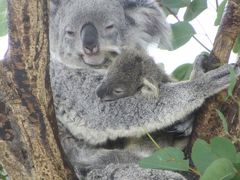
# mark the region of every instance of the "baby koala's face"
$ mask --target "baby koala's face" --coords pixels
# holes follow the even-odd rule
[[[118,56],[114,62],[109,68],[107,73],[103,80],[102,84],[97,88],[96,93],[99,98],[104,101],[112,101],[117,99],[134,95],[141,87],[142,86],[141,79],[142,72],[141,68],[141,62],[138,58],[131,55],[126,52]]]

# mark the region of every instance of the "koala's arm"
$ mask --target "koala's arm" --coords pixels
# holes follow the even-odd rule
[[[96,144],[104,142],[108,139],[116,139],[119,137],[125,137],[140,136],[145,134],[142,128],[144,125],[150,132],[170,126],[191,113],[202,105],[205,99],[227,88],[229,84],[229,66],[225,65],[219,68],[212,70],[193,80],[182,82],[163,84],[160,88],[160,95],[159,99],[150,101],[138,94],[134,96],[121,99],[111,102],[101,102],[97,97],[95,91],[101,80],[102,76],[96,73],[85,71],[80,71],[69,69],[58,64],[54,67],[55,77],[52,77],[52,82],[56,111],[58,118],[62,121],[75,137],[83,137],[88,143]],[[240,70],[238,66],[235,71],[239,76]]]

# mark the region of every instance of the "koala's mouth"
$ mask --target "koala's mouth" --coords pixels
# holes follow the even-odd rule
[[[112,62],[111,58],[104,56],[107,54],[105,53],[101,53],[103,54],[94,55],[88,56],[90,55],[81,54],[80,56],[84,63],[85,64],[91,67],[98,68],[104,68],[108,67],[111,63]],[[114,57],[118,55],[120,53],[113,51],[109,51],[111,52],[107,52],[112,56],[110,57]]]
[[[83,63],[90,67],[92,67],[96,69],[99,69],[106,68],[111,64],[111,60],[110,59],[103,56],[104,57],[98,56],[86,56],[82,55]]]

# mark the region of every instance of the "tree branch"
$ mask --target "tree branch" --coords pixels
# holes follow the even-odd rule
[[[216,58],[220,63],[227,63],[229,59],[232,49],[238,34],[240,33],[240,4],[239,0],[229,0],[228,3],[225,14],[224,15],[220,26],[214,42],[212,51],[211,52],[211,56],[212,58]]]
[[[1,130],[0,137],[0,158],[8,174],[11,179],[33,179],[37,177],[45,179],[72,179],[75,177],[73,171],[62,160],[63,155],[57,135],[57,128],[49,77],[49,54],[48,31],[48,0],[43,0],[29,1],[25,0],[21,1],[16,0],[8,1],[9,23],[9,50],[8,57],[10,58],[0,65],[0,126]]]
[[[208,99],[200,110],[197,116],[196,123],[190,143],[190,148],[194,142],[197,138],[201,138],[207,140],[214,136],[227,136],[223,129],[222,123],[216,112],[216,109],[220,110],[225,116],[228,121],[229,129],[229,133],[233,139],[237,139],[235,138],[240,136],[239,126],[240,128],[239,113],[239,107],[237,102],[230,98],[226,103],[226,92],[223,92],[218,95]],[[214,46],[211,52],[210,57],[214,64],[218,66],[223,63],[227,63],[232,49],[238,34],[240,33],[240,0],[229,0],[226,11],[223,18],[214,42]],[[233,96],[239,99],[240,95],[240,84],[238,80]],[[217,67],[213,65],[209,70],[215,67]],[[239,141],[237,145],[240,145]]]

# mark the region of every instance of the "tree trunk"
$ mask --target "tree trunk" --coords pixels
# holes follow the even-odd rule
[[[233,95],[234,99],[230,98],[226,101],[227,92],[225,91],[213,97],[209,98],[199,111],[197,117],[195,126],[193,132],[189,147],[191,147],[195,140],[199,138],[209,141],[211,137],[216,136],[226,136],[226,133],[224,132],[223,125],[219,117],[216,112],[216,109],[220,110],[225,116],[228,121],[228,129],[229,133],[235,140],[240,137],[240,108],[236,100],[240,103],[240,82],[238,79]],[[216,36],[213,49],[210,55],[210,59],[214,60],[214,64],[220,64],[227,63],[233,46],[238,34],[240,34],[240,0],[229,0],[226,11],[223,18],[218,32]],[[239,149],[240,142],[235,142]]]
[[[9,50],[7,59],[0,64],[0,159],[10,178],[14,179],[74,179],[74,174],[72,170],[62,159],[63,155],[57,135],[57,128],[50,85],[49,72],[49,54],[48,31],[48,0],[12,0],[8,1],[9,23]]]

